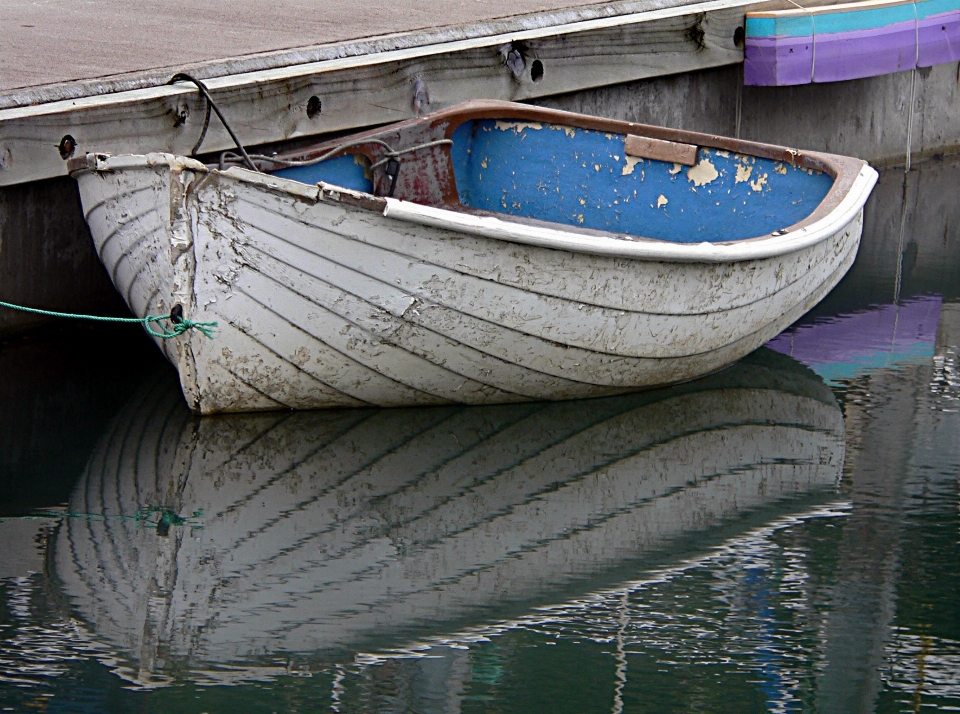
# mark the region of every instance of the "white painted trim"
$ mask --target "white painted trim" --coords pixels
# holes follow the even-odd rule
[[[579,234],[574,232],[518,223],[492,216],[479,216],[387,198],[383,214],[388,218],[501,240],[567,251],[654,261],[719,263],[762,259],[790,253],[809,247],[835,234],[851,222],[863,207],[878,178],[877,172],[865,162],[863,167],[839,205],[828,215],[812,224],[780,236],[769,236],[727,243],[710,243],[682,244],[646,239],[631,241],[627,239]]]
[[[163,166],[173,170],[186,169],[204,172],[209,172],[209,167],[195,159],[163,152],[152,152],[144,155],[123,155],[102,157],[97,156],[94,161],[94,165],[89,169],[99,171],[116,171],[120,170],[153,168]]]

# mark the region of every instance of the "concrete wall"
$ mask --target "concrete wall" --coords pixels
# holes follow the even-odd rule
[[[737,135],[739,107],[739,136],[746,139],[862,157],[879,166],[905,164],[909,133],[914,161],[960,150],[960,65],[953,63],[919,70],[853,81],[785,87],[753,87],[741,85],[742,69],[739,65],[594,89],[537,101],[541,105],[585,113],[725,135]],[[908,131],[911,93],[913,97],[912,133]]]
[[[172,370],[144,332],[138,325],[111,325],[64,321],[49,328],[0,339],[0,514],[0,518],[9,514],[21,515],[35,508],[52,507],[66,502],[92,450],[116,412],[144,382],[169,375]],[[0,532],[0,544],[7,545],[4,534]]]
[[[912,118],[911,147],[914,161],[960,150],[960,93],[957,64],[946,64],[930,68],[849,82],[777,88],[745,87],[742,132],[744,138],[773,142],[777,141],[800,147],[860,156],[878,164],[903,164],[906,160],[909,123]],[[911,93],[914,98],[914,111],[910,113]]]
[[[126,314],[126,309],[97,256],[81,210],[77,186],[71,178],[61,178],[0,189],[0,301],[60,311],[106,314]],[[0,307],[0,332],[33,327],[50,319]]]
[[[731,136],[735,136],[738,95],[742,65],[732,65],[725,67],[604,87],[538,100],[536,104],[554,108],[624,120]]]
[[[871,200],[865,218],[865,232],[861,250],[849,276],[851,284],[846,290],[852,294],[870,294],[873,302],[882,303],[917,294],[940,294],[947,300],[957,300],[960,296],[960,185],[960,156],[946,159],[925,161],[908,173],[895,170],[884,172]]]
[[[742,67],[737,65],[598,88],[541,100],[539,104],[578,112],[727,135],[739,135],[744,138],[864,157],[878,165],[905,164],[909,133],[914,160],[960,151],[960,65],[950,64],[927,69],[841,83],[778,88],[741,86]],[[80,210],[76,188],[70,179],[65,178],[0,189],[0,300],[60,310],[121,314],[124,310],[96,256]],[[33,326],[43,319],[0,308],[0,331]],[[871,236],[865,235],[863,252],[871,251]],[[910,95],[915,99],[910,133]],[[931,199],[946,200],[949,191]]]

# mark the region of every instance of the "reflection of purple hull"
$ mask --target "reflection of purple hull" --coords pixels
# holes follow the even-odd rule
[[[823,320],[785,332],[767,344],[769,348],[788,355],[810,367],[827,380],[834,381],[855,376],[864,369],[928,359],[933,355],[942,300],[939,296],[925,296],[897,305],[880,306],[863,312]]]

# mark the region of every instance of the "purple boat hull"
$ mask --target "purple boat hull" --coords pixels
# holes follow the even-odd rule
[[[757,38],[745,45],[744,76],[744,83],[748,85],[763,86],[784,86],[805,84],[810,83],[813,71],[813,44],[812,37],[785,37]]]
[[[960,0],[921,0],[913,3],[863,3],[862,8],[851,4],[821,8],[807,12],[787,11],[747,13],[744,65],[744,84],[759,86],[783,86],[841,81],[883,75],[960,60]]]
[[[916,22],[908,22],[874,29],[818,35],[814,38],[815,54],[813,82],[830,82],[884,75],[916,68],[917,44],[917,33]]]
[[[918,53],[917,66],[922,68],[960,60],[960,13],[946,13],[918,20]]]

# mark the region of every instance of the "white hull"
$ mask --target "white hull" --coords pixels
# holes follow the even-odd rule
[[[827,217],[793,235],[720,244],[681,245],[594,237],[482,218],[386,199],[383,211],[361,207],[362,195],[321,185],[316,187],[236,169],[209,172],[197,162],[160,154],[143,157],[97,158],[93,171],[77,172],[83,204],[99,255],[135,315],[164,314],[180,303],[191,320],[219,322],[216,340],[191,332],[160,345],[178,369],[187,404],[200,413],[296,408],[498,403],[590,397],[685,381],[719,370],[764,344],[823,298],[854,262],[862,227],[862,207],[877,175],[866,165],[845,200]]]
[[[190,417],[161,384],[133,400],[103,437],[70,501],[70,512],[92,516],[67,519],[59,534],[54,560],[57,576],[95,638],[138,662],[133,676],[146,681],[187,661],[191,668],[263,658],[274,663],[278,653],[354,651],[498,617],[496,612],[557,602],[610,583],[616,569],[687,538],[701,540],[709,529],[750,527],[757,508],[769,519],[797,507],[794,498],[833,488],[843,467],[843,418],[829,390],[812,374],[787,358],[768,353],[715,378],[675,390],[575,403],[389,411],[329,411],[200,419]],[[161,506],[184,516],[200,512],[190,525],[173,526],[166,537],[129,517],[145,506]]]

